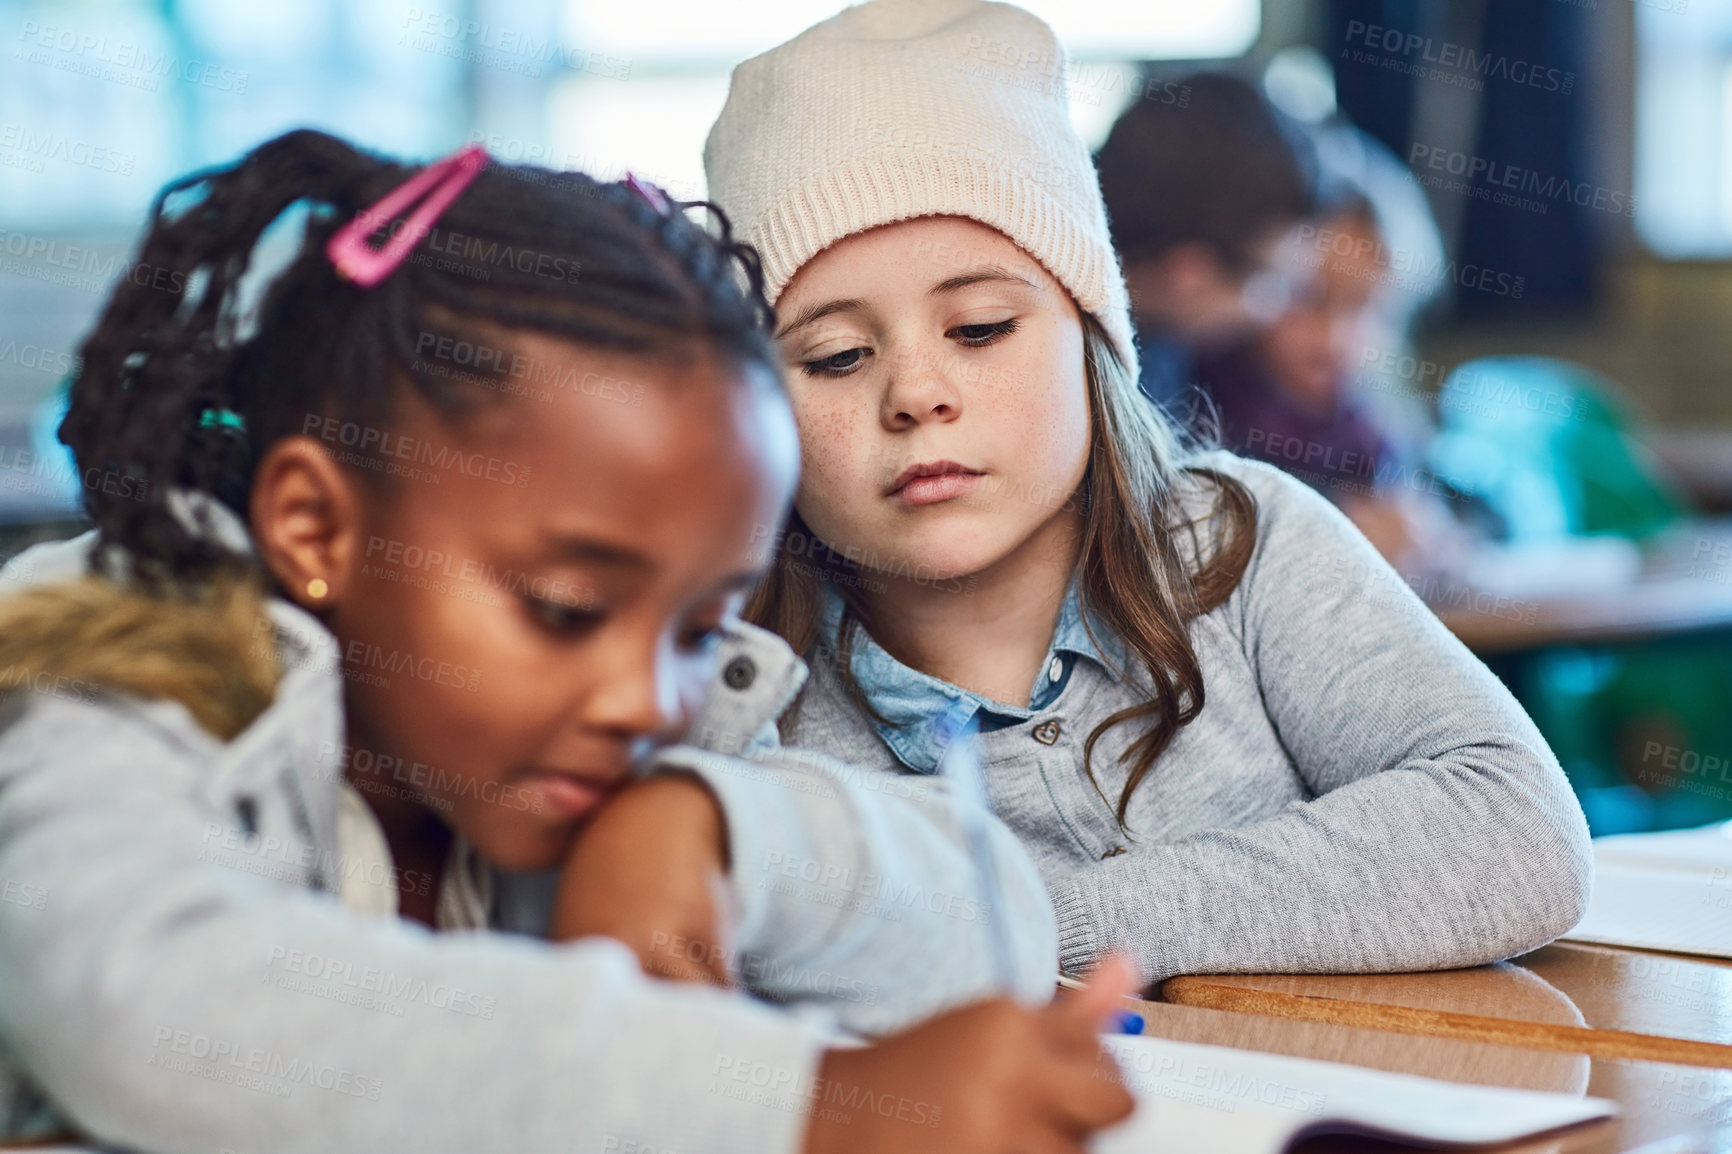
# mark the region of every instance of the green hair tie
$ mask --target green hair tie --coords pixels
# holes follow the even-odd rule
[[[244,433],[246,428],[244,419],[238,414],[227,408],[207,409],[202,412],[198,423],[200,428],[223,427],[232,428]]]

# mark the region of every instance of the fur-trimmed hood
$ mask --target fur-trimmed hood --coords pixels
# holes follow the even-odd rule
[[[226,742],[242,731],[271,704],[281,672],[273,629],[260,590],[253,583],[230,579],[211,587],[198,601],[152,596],[102,577],[87,577],[36,585],[0,599],[0,691],[16,688],[91,698],[102,692],[119,692],[150,700],[172,700],[184,705],[203,729]]]

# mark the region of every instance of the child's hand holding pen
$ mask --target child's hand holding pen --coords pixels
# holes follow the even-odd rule
[[[1134,1104],[1111,1058],[1103,1053],[1098,1035],[1110,1025],[1122,998],[1135,991],[1138,980],[1134,963],[1115,954],[1099,965],[1083,990],[1035,1011],[1002,997],[951,1011],[866,1048],[828,1051],[822,1062],[803,1154],[1082,1154],[1088,1136],[1129,1116]]]

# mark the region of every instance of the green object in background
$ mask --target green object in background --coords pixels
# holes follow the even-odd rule
[[[1594,835],[1685,827],[1732,817],[1732,638],[1723,632],[1624,645],[1551,649],[1509,666],[1511,685],[1560,759],[1581,799]],[[1580,366],[1542,357],[1480,359],[1458,367],[1439,393],[1440,431],[1431,450],[1431,466],[1442,479],[1483,502],[1504,522],[1513,543],[1606,533],[1644,541],[1686,521],[1693,513],[1688,499],[1659,469],[1641,442],[1638,420],[1612,383]]]
[[[199,428],[231,428],[244,434],[246,426],[244,419],[238,414],[226,408],[219,409],[205,409],[200,413]]]
[[[1552,650],[1537,655],[1526,666],[1514,687],[1571,778],[1595,835],[1687,827],[1732,818],[1732,722],[1726,705],[1732,701],[1732,641],[1724,635],[1705,634],[1616,647]]]
[[[1434,472],[1458,488],[1481,499],[1506,521],[1512,541],[1535,541],[1550,537],[1613,534],[1640,539],[1678,523],[1692,513],[1687,499],[1660,471],[1639,439],[1635,418],[1608,380],[1581,367],[1546,357],[1485,358],[1463,364],[1447,379],[1438,398],[1440,429],[1429,454]]]
[[[1662,473],[1639,438],[1633,414],[1614,406],[1612,393],[1585,387],[1577,396],[1577,419],[1556,437],[1560,460],[1568,477],[1573,479],[1578,520],[1573,531],[1582,534],[1612,533],[1642,539],[1689,518],[1692,508],[1683,493]],[[1588,376],[1585,383],[1597,384],[1597,378]]]

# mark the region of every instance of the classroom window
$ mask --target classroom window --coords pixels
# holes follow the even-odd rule
[[[1672,258],[1710,258],[1732,256],[1732,5],[1681,0],[1640,0],[1635,9],[1637,32],[1635,218],[1640,237],[1654,252]]]
[[[728,73],[734,64],[786,40],[816,20],[846,6],[836,0],[733,0],[671,0],[651,6],[566,0],[560,23],[562,41],[584,47],[592,66],[562,76],[549,97],[549,132],[554,153],[574,158],[572,162],[610,175],[630,168],[658,180],[680,195],[702,195],[701,142],[725,99]],[[1049,22],[1072,58],[1071,87],[1073,119],[1090,144],[1098,144],[1128,99],[1139,61],[1232,58],[1247,52],[1261,29],[1259,0],[1226,0],[1204,5],[1181,0],[1118,0],[1081,4],[1050,0],[1025,0],[1023,6]]]

